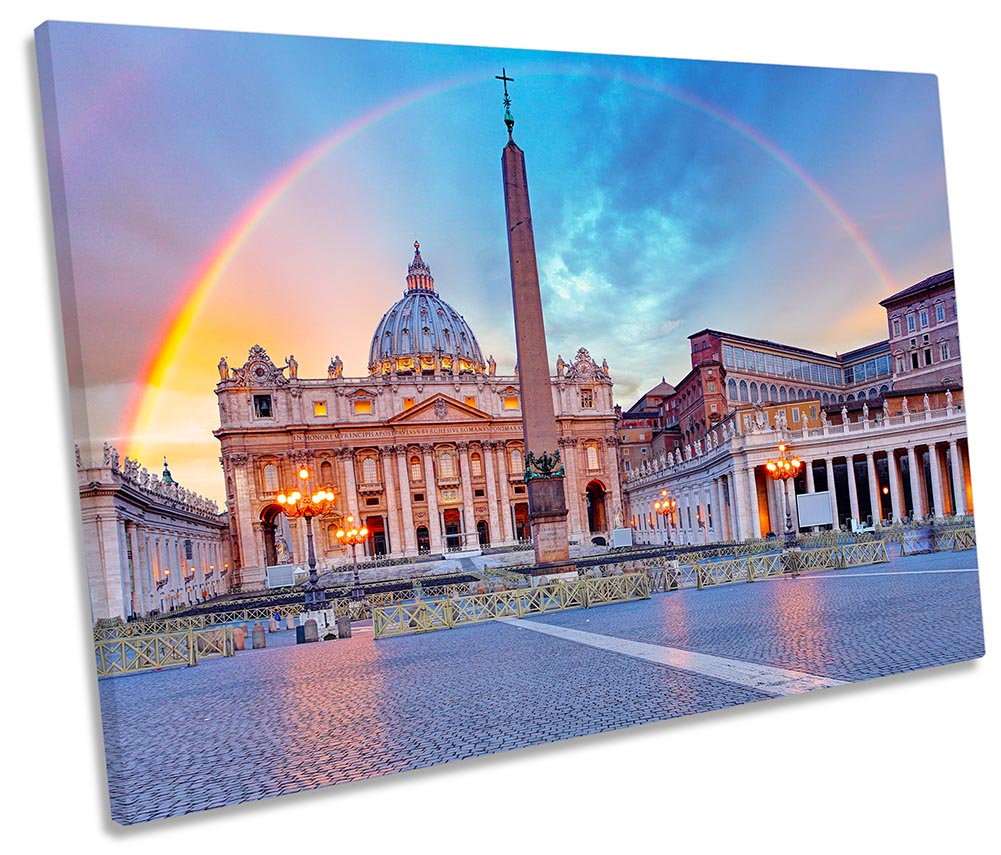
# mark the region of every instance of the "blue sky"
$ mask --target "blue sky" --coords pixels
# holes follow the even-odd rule
[[[162,387],[163,414],[140,446],[182,463],[179,478],[204,494],[218,495],[214,364],[223,353],[235,364],[258,342],[279,361],[295,352],[302,377],[322,376],[331,354],[342,356],[347,375],[364,375],[370,337],[382,314],[401,294],[414,239],[419,239],[441,295],[463,314],[502,372],[512,369],[515,353],[499,156],[506,139],[498,75],[503,65],[510,75],[516,140],[526,153],[550,353],[570,357],[580,346],[610,363],[618,402],[627,406],[663,376],[675,383],[689,368],[687,335],[707,326],[835,353],[886,337],[879,299],[952,265],[936,80],[930,75],[855,71],[144,28],[58,24],[51,28],[60,153],[65,167],[84,366],[94,436],[128,446],[121,415],[146,381],[139,370],[195,273],[263,188],[321,140],[398,98],[406,105],[362,127],[297,180],[267,212],[222,272]]]

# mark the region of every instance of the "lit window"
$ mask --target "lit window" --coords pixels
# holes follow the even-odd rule
[[[408,410],[413,407],[414,407],[415,403],[415,399],[411,397],[406,397],[408,398],[404,398],[404,410]]]
[[[370,484],[378,483],[377,468],[376,462],[374,458],[368,457],[362,461],[362,473],[363,483]]]
[[[278,490],[278,473],[276,465],[270,462],[269,464],[265,465],[263,473],[264,477],[264,489],[269,492]]]
[[[421,462],[419,457],[413,456],[410,460],[410,476],[412,481],[419,482],[423,480],[423,475]]]
[[[372,411],[372,401],[362,399],[354,401],[354,414],[370,414]]]
[[[586,447],[586,456],[587,468],[590,470],[596,470],[599,468],[598,457],[598,452],[596,446],[591,444]],[[642,451],[645,453],[645,449]]]
[[[472,476],[477,478],[482,476],[482,459],[479,453],[473,453],[470,458],[470,467]]]
[[[594,404],[593,393],[593,389],[581,389],[580,394],[581,408],[593,408]]]
[[[476,407],[476,400],[475,396],[465,396],[465,404],[471,407]]]
[[[524,471],[524,461],[522,453],[518,448],[511,450],[511,462],[512,472],[518,473]]]
[[[255,417],[260,418],[271,418],[273,414],[272,403],[272,399],[270,395],[254,395],[253,398]]]
[[[519,399],[514,396],[506,396],[503,400],[503,408],[506,410],[513,410],[519,408]]]
[[[325,401],[313,401],[313,412],[314,416],[327,416],[327,405]]]
[[[943,361],[950,359],[949,350],[949,342],[941,342],[940,345],[940,359]]]

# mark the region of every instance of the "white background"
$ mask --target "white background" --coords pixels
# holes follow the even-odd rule
[[[939,75],[974,473],[982,586],[989,648],[996,609],[999,510],[990,444],[998,403],[990,384],[997,285],[998,203],[996,26],[971,11],[975,4],[753,2],[667,5],[621,0],[593,12],[580,3],[556,13],[536,2],[323,4],[283,0],[262,11],[245,4],[220,9],[208,2],[32,2],[7,4],[4,14],[4,334],[5,354],[3,615],[5,842],[39,851],[139,847],[144,851],[296,851],[305,844],[331,851],[441,851],[579,849],[614,852],[640,845],[663,851],[983,851],[996,843],[998,657],[599,736],[120,830],[110,822],[80,560],[77,507],[33,48],[32,29],[46,19],[243,30],[925,72]]]

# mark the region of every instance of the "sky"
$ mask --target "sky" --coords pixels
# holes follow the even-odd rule
[[[61,163],[70,244],[61,251],[60,286],[73,289],[76,310],[62,319],[80,339],[79,354],[69,347],[71,382],[83,384],[87,421],[74,426],[82,445],[110,442],[157,472],[165,455],[178,482],[212,499],[222,498],[215,389],[219,356],[239,367],[254,344],[261,344],[278,364],[294,353],[301,377],[323,377],[331,356],[341,356],[348,376],[366,375],[369,341],[382,315],[402,294],[416,239],[442,297],[463,315],[502,374],[512,371],[515,355],[500,159],[505,142],[500,69],[509,75],[515,138],[526,158],[550,357],[571,357],[581,346],[610,364],[617,402],[627,407],[662,377],[677,383],[690,367],[687,336],[706,326],[835,354],[887,337],[882,298],[952,265],[937,86],[932,75],[80,24],[48,24],[51,68],[40,51],[47,154]]]

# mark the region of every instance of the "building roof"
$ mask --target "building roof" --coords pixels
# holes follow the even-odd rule
[[[796,353],[814,358],[822,359],[837,363],[839,361],[837,357],[798,347],[764,339],[754,338],[707,328],[688,336],[692,339],[698,336],[709,334],[725,339],[746,343],[754,345]]]
[[[929,277],[919,282],[880,301],[880,305],[885,307],[890,304],[914,297],[924,292],[934,288],[954,281],[954,269],[950,269]]]
[[[839,355],[839,359],[843,362],[851,361],[855,359],[864,357],[876,352],[883,351],[889,351],[889,339],[885,339],[880,341],[860,347]]]

